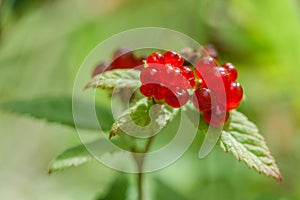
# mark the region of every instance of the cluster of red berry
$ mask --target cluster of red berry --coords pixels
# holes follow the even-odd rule
[[[144,58],[142,57],[137,57],[130,49],[124,48],[120,48],[116,50],[115,50],[113,54],[112,55],[112,59],[110,63],[108,62],[100,62],[94,69],[92,73],[92,77],[93,77],[106,71],[112,70],[115,69],[126,69],[138,67],[143,65],[143,62]]]
[[[185,60],[177,53],[172,51],[168,51],[163,54],[156,52],[148,56],[146,62],[147,66],[142,70],[140,78],[142,85],[140,88],[140,92],[145,96],[153,98],[158,101],[164,101],[170,106],[176,108],[180,107],[186,104],[190,98],[189,91],[193,91],[192,100],[195,107],[202,112],[202,115],[205,121],[212,125],[217,126],[223,125],[229,119],[229,111],[238,107],[243,97],[243,90],[241,84],[236,82],[238,73],[235,67],[230,63],[225,63],[221,66],[218,66],[216,59],[210,56],[205,56],[201,57],[194,68],[183,66]]]
[[[205,120],[212,125],[219,126],[226,122],[229,117],[229,111],[237,108],[242,100],[243,95],[243,91],[242,87],[240,83],[236,82],[238,74],[236,68],[230,63],[225,63],[221,65],[223,66],[218,66],[216,60],[209,56],[203,56],[197,63],[195,67],[196,76],[198,77],[199,83],[195,89],[192,99],[195,106],[198,110],[202,112],[202,115]]]
[[[169,106],[176,108],[180,107],[188,102],[189,96],[188,89],[192,89],[195,85],[195,80],[194,73],[191,68],[184,66],[184,59],[180,55],[175,52],[171,51],[166,51],[163,55],[157,52],[153,53],[147,57],[146,64],[147,62],[147,67],[141,72],[140,79],[142,83],[140,90],[142,94],[148,97],[152,97],[158,101],[164,100]]]

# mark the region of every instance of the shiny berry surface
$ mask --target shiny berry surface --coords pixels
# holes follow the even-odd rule
[[[182,66],[181,73],[185,79],[189,81],[189,84],[192,86],[190,87],[194,87],[196,83],[195,76],[194,77],[194,72],[190,67],[184,66],[183,68]]]
[[[227,88],[230,83],[230,80],[229,75],[226,69],[222,67],[213,67],[203,75],[203,80],[205,84],[209,89],[214,90],[219,90],[223,88]]]
[[[140,81],[143,83],[141,84],[156,83],[160,83],[159,74],[160,68],[159,66],[155,66],[151,65],[153,66],[146,68],[143,70],[142,71],[140,77]]]
[[[225,110],[225,108],[219,105],[217,106],[211,110],[205,111],[202,114],[204,120],[209,124],[213,126],[221,126],[228,121],[230,115],[228,111]]]
[[[240,83],[236,82],[232,82],[228,88],[227,88],[226,92],[227,98],[226,105],[226,109],[229,110],[236,109],[239,105],[243,97],[243,89]]]
[[[222,68],[223,66],[228,72],[230,78],[230,82],[231,80],[232,82],[237,80],[238,74],[237,70],[232,63],[226,62],[227,63],[222,64]]]
[[[140,91],[144,96],[148,97],[152,97],[154,95],[155,89],[157,85],[158,84],[145,84],[140,87]]]
[[[212,68],[217,66],[217,64],[215,60],[215,59],[210,56],[204,56],[206,57],[202,57],[196,64],[195,68],[197,77],[201,79],[203,79],[203,75],[208,72]]]
[[[166,103],[170,106],[174,108],[178,108],[184,105],[188,102],[189,98],[189,94],[188,94],[187,90],[184,89],[180,87],[175,87],[168,91],[165,98]]]
[[[151,63],[156,63],[163,64],[164,62],[164,58],[162,54],[158,52],[155,52],[153,53],[147,57],[146,62],[146,63],[150,64]]]
[[[133,53],[133,52],[128,49],[124,48],[119,48],[121,49],[118,49],[114,52],[112,57],[112,61],[111,65],[113,69],[133,68],[136,66],[136,59]]]
[[[175,67],[181,67],[183,65],[184,61],[184,59],[177,53],[173,51],[168,51],[163,54],[164,58],[164,62],[165,64],[169,64]]]
[[[168,91],[169,90],[165,87],[158,84],[157,84],[154,89],[154,98],[157,100],[163,100],[165,98]]]
[[[211,110],[215,104],[216,103],[216,99],[213,92],[210,89],[206,88],[197,88],[194,93],[192,99],[194,105],[198,110],[202,111]]]

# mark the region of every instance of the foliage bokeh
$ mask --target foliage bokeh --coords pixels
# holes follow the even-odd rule
[[[150,1],[140,0],[85,0],[37,1],[5,0],[0,2],[0,101],[23,99],[32,99],[48,96],[70,96],[77,70],[88,53],[99,43],[113,34],[133,28],[148,26],[155,26],[173,29],[186,34],[203,44],[213,43],[220,52],[221,60],[229,60],[237,66],[240,76],[240,81],[244,85],[247,97],[240,108],[253,121],[258,124],[272,151],[282,172],[284,183],[280,184],[247,168],[216,148],[205,160],[198,160],[196,144],[180,159],[173,165],[158,172],[149,174],[150,179],[155,177],[188,199],[260,199],[300,199],[300,175],[299,171],[300,157],[300,91],[298,87],[300,71],[300,18],[299,14],[300,4],[297,0],[276,1],[228,0],[192,0],[182,1],[154,0]],[[0,197],[4,199],[93,199],[107,191],[117,173],[98,163],[91,163],[49,176],[47,174],[47,166],[50,160],[67,147],[80,143],[74,130],[57,124],[49,124],[44,121],[0,111],[0,154],[2,161],[0,169]]]

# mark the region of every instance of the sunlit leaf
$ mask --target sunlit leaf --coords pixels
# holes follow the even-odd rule
[[[143,136],[150,136],[150,135],[160,131],[161,129],[165,127],[168,122],[174,118],[177,113],[178,109],[171,109],[165,105],[155,104],[150,100],[144,98],[139,101],[133,106],[131,107],[120,116],[118,117],[112,127],[110,134],[111,137],[120,133],[123,131],[133,134],[139,134],[144,133],[149,134]]]
[[[259,132],[256,126],[246,118],[243,114],[236,111],[232,111],[230,121],[227,127],[226,126],[222,132],[220,140],[220,147],[226,152],[231,152],[236,159],[244,161],[248,166],[249,168],[253,168],[260,173],[263,173],[274,178],[280,182],[283,181],[278,167],[275,162],[275,160],[272,156],[268,147],[267,146],[263,137]]]

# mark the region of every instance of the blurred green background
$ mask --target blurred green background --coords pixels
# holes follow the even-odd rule
[[[240,75],[239,80],[243,84],[247,97],[239,109],[259,126],[281,170],[284,182],[280,185],[274,180],[247,168],[245,164],[237,161],[230,155],[217,148],[204,160],[197,159],[197,148],[190,149],[184,156],[171,166],[160,171],[149,174],[148,178],[157,177],[187,199],[238,199],[273,200],[300,199],[300,91],[299,87],[300,69],[300,2],[296,0],[190,0],[183,1],[175,0],[109,0],[0,0],[0,101],[24,99],[28,100],[48,96],[70,96],[76,72],[86,56],[97,44],[114,34],[136,27],[155,26],[173,29],[188,35],[202,44],[213,43],[219,51],[222,60],[231,61],[237,66]],[[58,124],[49,124],[42,120],[0,111],[0,199],[49,200],[55,199],[68,200],[94,199],[106,191],[117,173],[99,163],[93,162],[48,176],[47,169],[49,161],[65,149],[80,142],[74,130]]]

